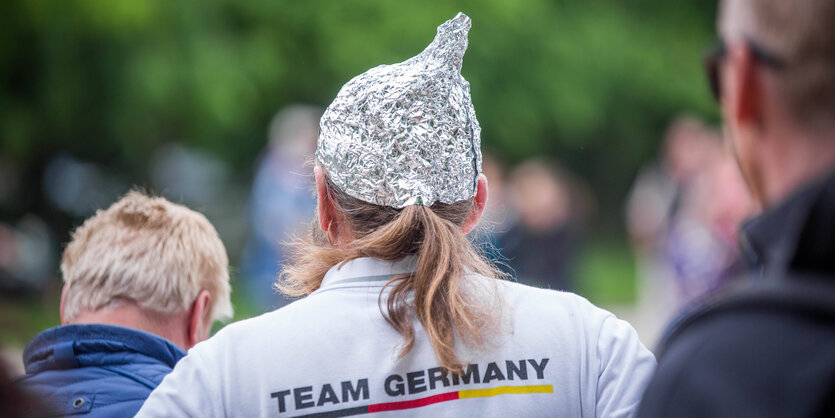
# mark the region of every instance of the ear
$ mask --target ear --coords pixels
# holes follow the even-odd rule
[[[464,221],[462,228],[462,233],[467,234],[475,228],[481,218],[487,203],[488,197],[488,182],[486,177],[484,174],[480,174],[477,181],[476,195],[475,195],[472,209]]]
[[[208,290],[204,289],[199,292],[197,297],[191,307],[188,318],[189,324],[187,338],[188,348],[192,347],[201,341],[207,339],[211,330],[212,321],[210,309],[212,297]]]
[[[64,314],[65,308],[65,302],[66,294],[68,290],[68,285],[64,284],[61,295],[59,311],[61,324],[63,325],[67,325],[69,323]]]
[[[321,167],[318,166],[314,167],[314,172],[317,194],[317,211],[320,228],[326,233],[334,227],[333,223],[335,221],[333,205],[329,198],[327,191],[327,185],[325,179],[324,173]]]
[[[729,73],[727,79],[728,88],[723,99],[728,107],[728,116],[732,118],[736,126],[749,128],[756,127],[760,124],[763,107],[763,81],[757,69],[755,59],[750,48],[742,44],[738,44],[728,50],[729,65],[725,66]]]

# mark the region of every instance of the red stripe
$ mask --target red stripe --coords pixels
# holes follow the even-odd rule
[[[399,410],[415,408],[426,406],[431,404],[460,399],[457,391],[407,401],[373,404],[368,406],[368,412],[371,413],[377,412]]]

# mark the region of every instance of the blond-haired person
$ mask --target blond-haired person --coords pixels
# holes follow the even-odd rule
[[[64,252],[61,267],[64,283],[60,311],[62,325],[42,332],[31,341],[24,353],[26,374],[18,379],[18,385],[48,402],[47,408],[63,415],[84,413],[93,416],[133,416],[150,393],[190,347],[207,338],[213,321],[231,317],[232,312],[226,251],[215,229],[203,215],[159,197],[149,197],[138,192],[131,192],[105,210],[100,210],[75,231]]]
[[[231,325],[190,352],[146,402],[138,416],[347,416],[380,413],[385,416],[512,417],[528,416],[599,417],[630,417],[654,368],[654,359],[629,325],[573,294],[532,288],[499,279],[500,274],[475,251],[465,235],[476,227],[487,200],[487,180],[480,173],[481,156],[478,125],[470,99],[469,86],[459,73],[471,20],[461,14],[440,27],[436,39],[423,53],[402,63],[374,68],[347,83],[321,119],[315,171],[318,202],[318,239],[302,244],[294,262],[285,269],[279,285],[286,293],[307,296],[277,311]]]

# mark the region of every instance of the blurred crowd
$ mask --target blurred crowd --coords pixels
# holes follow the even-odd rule
[[[688,303],[707,296],[746,273],[737,236],[738,227],[755,209],[730,150],[720,131],[691,116],[674,119],[660,142],[657,156],[639,171],[624,204],[626,228],[636,260],[637,298],[634,307],[610,307],[631,322],[647,345],[657,340],[665,324]],[[173,142],[155,150],[149,164],[150,190],[202,211],[211,219],[235,259],[238,300],[245,302],[248,315],[268,312],[292,302],[272,287],[286,259],[286,244],[310,232],[315,206],[311,169],[322,108],[310,105],[292,105],[278,111],[269,126],[266,144],[254,167],[249,192],[223,158]],[[484,154],[483,170],[489,181],[490,195],[482,226],[471,237],[511,279],[534,286],[583,293],[578,273],[589,231],[595,221],[596,200],[585,181],[552,159],[536,158],[511,164],[489,150]],[[58,235],[54,227],[35,214],[26,214],[13,223],[0,223],[0,286],[4,295],[56,293],[58,255],[67,238]],[[85,218],[115,199],[130,187],[118,172],[61,153],[49,161],[43,174],[44,199],[68,217]],[[12,208],[19,177],[14,166],[0,160],[0,202]],[[4,353],[14,369],[22,373],[17,350]]]
[[[738,227],[752,212],[752,203],[732,156],[719,131],[692,117],[682,117],[672,122],[661,144],[658,158],[645,166],[638,175],[626,202],[627,227],[637,258],[642,300],[654,300],[653,306],[666,309],[655,314],[661,321],[684,304],[709,294],[744,273],[737,238]],[[490,195],[482,229],[472,237],[508,275],[523,283],[554,289],[578,291],[577,268],[588,226],[595,213],[595,199],[585,182],[555,161],[535,157],[511,166],[497,155],[486,152],[482,168],[490,183]],[[279,111],[271,124],[268,144],[259,160],[251,193],[249,208],[250,231],[240,259],[241,271],[250,300],[264,311],[289,303],[282,296],[262,291],[273,282],[285,258],[284,245],[300,234],[308,233],[315,204],[309,166],[315,146],[318,118],[322,110],[312,106],[296,105]]]
[[[742,278],[746,268],[740,254],[737,232],[743,221],[752,215],[753,203],[735,162],[732,152],[722,137],[722,133],[693,117],[683,116],[671,123],[662,142],[657,159],[647,164],[638,174],[626,201],[626,224],[637,259],[640,289],[639,304],[642,309],[642,323],[648,324],[643,330],[644,338],[653,339],[670,317],[682,307],[698,299],[707,297],[731,281]]]
[[[627,229],[638,261],[639,296],[659,324],[683,304],[706,295],[743,273],[744,268],[739,256],[736,230],[752,210],[750,198],[721,133],[695,118],[685,116],[673,121],[661,142],[658,156],[639,172],[625,204]],[[150,190],[205,212],[217,227],[232,254],[238,254],[240,289],[256,312],[270,311],[290,302],[278,293],[269,291],[285,259],[285,245],[299,235],[309,233],[315,204],[309,165],[314,153],[321,107],[299,104],[280,109],[270,124],[265,148],[254,166],[251,190],[239,186],[240,179],[222,158],[172,142],[157,149],[149,162]],[[481,229],[473,237],[496,264],[517,281],[537,286],[578,292],[577,269],[589,225],[595,215],[595,198],[584,180],[551,159],[533,158],[513,165],[487,150],[482,166],[490,184],[490,197]],[[44,220],[29,213],[14,223],[0,223],[0,281],[4,294],[40,291],[55,281],[57,259],[63,240]],[[70,217],[85,217],[111,202],[129,187],[116,171],[60,153],[46,164],[43,189],[50,204]],[[11,207],[19,176],[14,166],[0,160],[0,202]]]

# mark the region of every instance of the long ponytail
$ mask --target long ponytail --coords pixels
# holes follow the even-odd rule
[[[415,333],[411,320],[412,315],[416,315],[426,332],[440,365],[452,373],[461,373],[464,364],[455,352],[456,338],[469,347],[483,347],[490,330],[499,324],[500,302],[495,293],[485,293],[470,278],[475,274],[491,278],[502,277],[501,273],[479,254],[461,230],[461,224],[472,209],[472,200],[450,204],[436,203],[430,207],[420,206],[409,206],[401,210],[370,204],[344,194],[330,182],[326,181],[329,199],[351,228],[356,238],[348,249],[337,249],[327,243],[316,224],[312,227],[313,239],[291,245],[291,261],[281,272],[276,287],[289,296],[304,296],[318,289],[326,272],[339,263],[362,257],[369,257],[393,261],[409,256],[416,256],[416,271],[411,274],[398,275],[389,281],[380,296],[381,311],[389,324],[403,336],[403,342],[399,355],[404,356],[414,347]],[[391,288],[387,297],[383,297],[386,288]]]

